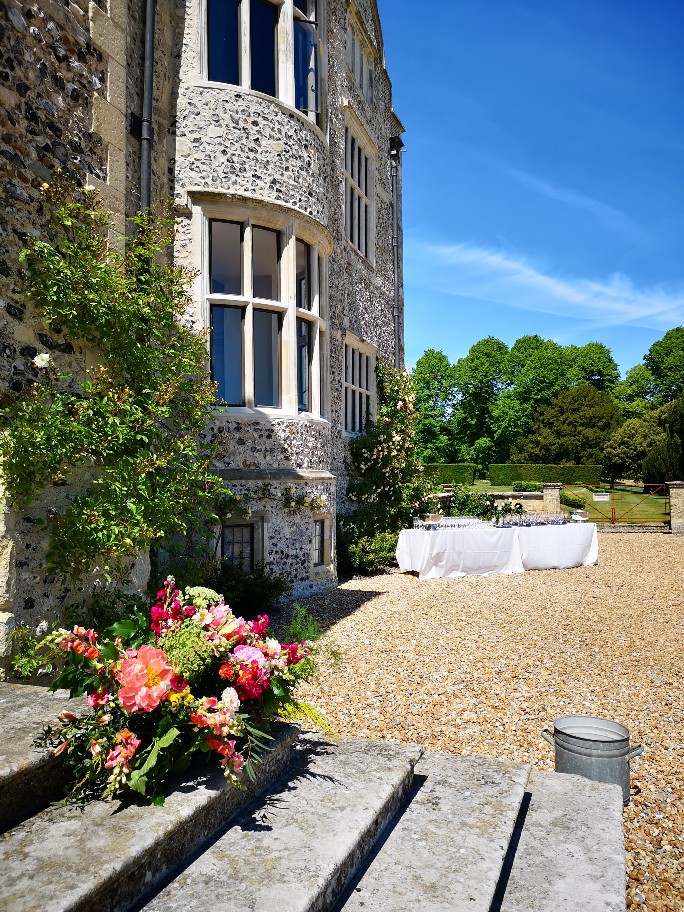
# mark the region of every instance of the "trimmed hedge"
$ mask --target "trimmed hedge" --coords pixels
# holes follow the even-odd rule
[[[599,485],[601,480],[602,465],[592,465],[512,464],[490,464],[489,469],[489,480],[491,485],[501,486],[511,484],[516,481],[534,481],[546,483],[581,484]]]
[[[469,485],[473,484],[477,467],[475,464],[467,463],[458,463],[454,464],[424,464],[425,475],[436,483],[440,484]]]
[[[518,481],[512,483],[512,492],[536,492],[538,493],[543,491],[543,483],[525,480],[526,481]]]

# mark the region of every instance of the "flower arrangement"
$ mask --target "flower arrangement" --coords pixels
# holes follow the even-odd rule
[[[43,650],[54,649],[64,656],[64,664],[52,687],[67,687],[73,697],[85,694],[91,711],[82,716],[63,711],[58,728],[47,727],[38,742],[62,756],[69,769],[68,800],[82,801],[97,797],[120,798],[135,793],[162,804],[163,787],[168,775],[185,770],[195,752],[216,752],[227,779],[238,785],[243,771],[253,778],[253,765],[267,747],[269,722],[281,715],[289,715],[296,703],[291,693],[297,681],[309,677],[316,665],[305,642],[283,645],[267,635],[269,620],[265,614],[250,622],[235,616],[218,593],[200,586],[179,592],[172,576],[167,578],[148,615],[142,611],[113,625],[102,639],[94,629],[57,630],[40,643]]]

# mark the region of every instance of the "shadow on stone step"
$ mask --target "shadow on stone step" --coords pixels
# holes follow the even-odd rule
[[[290,762],[285,772],[272,782],[240,811],[211,833],[190,853],[162,879],[156,882],[153,889],[145,891],[126,912],[140,912],[160,893],[185,870],[207,851],[230,830],[237,828],[246,831],[270,831],[272,827],[269,822],[269,815],[287,806],[287,794],[296,792],[298,781],[307,778],[323,779],[334,783],[338,781],[333,777],[315,773],[309,768],[312,761],[317,757],[329,753],[335,747],[334,743],[301,735],[294,748]]]
[[[378,855],[396,827],[427,780],[427,776],[415,773],[413,777],[411,788],[399,810],[381,833],[372,850],[366,857],[362,865],[358,868],[329,912],[342,912],[343,908]]]
[[[514,861],[529,808],[532,796],[530,792],[525,792],[520,807],[508,848],[503,860],[501,872],[494,894],[490,908],[490,912],[501,912],[503,902],[513,866]]]
[[[302,736],[295,747],[291,761],[287,771],[273,783],[266,793],[249,807],[234,821],[233,826],[245,831],[259,832],[272,830],[268,818],[278,810],[283,810],[288,806],[287,796],[296,792],[300,781],[306,779],[315,779],[329,782],[333,784],[342,785],[336,777],[313,772],[310,767],[312,760],[330,753],[335,747],[334,743],[317,739],[312,739]]]

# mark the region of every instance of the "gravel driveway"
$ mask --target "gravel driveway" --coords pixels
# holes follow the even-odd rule
[[[324,710],[338,733],[416,742],[429,749],[526,761],[541,769],[553,769],[553,750],[540,738],[540,730],[556,716],[591,713],[620,721],[629,727],[633,743],[645,745],[644,755],[632,762],[632,800],[625,812],[629,907],[682,912],[684,903],[684,537],[660,534],[609,534],[599,535],[600,565],[561,571],[534,571],[519,575],[424,581],[398,572],[346,582],[333,595],[307,600],[307,609],[329,630],[323,641],[341,651],[341,661],[326,660],[316,680],[301,694]]]

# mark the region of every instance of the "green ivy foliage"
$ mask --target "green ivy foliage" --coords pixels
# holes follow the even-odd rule
[[[372,535],[380,532],[397,531],[409,524],[412,517],[424,509],[431,484],[426,478],[416,452],[415,431],[416,427],[415,394],[410,376],[406,372],[397,370],[385,360],[378,360],[376,368],[378,411],[375,421],[368,422],[365,432],[352,441],[349,448],[351,459],[347,496],[358,508],[349,517],[359,534]]]
[[[99,367],[78,377],[65,374],[44,354],[34,359],[40,378],[0,410],[0,450],[7,493],[14,507],[25,508],[51,485],[69,477],[79,465],[86,468],[90,483],[63,511],[50,517],[49,570],[77,579],[98,563],[110,576],[122,568],[126,559],[151,543],[184,531],[188,522],[212,522],[216,498],[227,493],[212,467],[211,454],[199,440],[215,400],[215,390],[206,373],[206,339],[181,322],[190,302],[187,290],[192,274],[167,260],[175,229],[169,204],[133,219],[136,231],[121,253],[108,242],[109,218],[95,190],[78,188],[57,174],[53,183],[42,188],[52,216],[47,238],[29,238],[21,256],[27,271],[27,293],[48,326],[81,347],[94,350]]]

